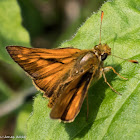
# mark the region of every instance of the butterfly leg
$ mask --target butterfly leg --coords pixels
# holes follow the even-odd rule
[[[89,107],[88,98],[88,92],[86,97],[87,101],[87,118],[86,119],[88,120],[89,111]]]
[[[114,89],[108,82],[105,75],[104,70],[105,69],[102,69],[102,73],[105,81],[106,84],[107,82],[107,84],[113,91],[119,95],[122,95]]]
[[[105,67],[103,71],[106,72],[110,70],[111,69],[112,69],[114,73],[118,75],[119,77],[123,79],[127,80],[129,79],[122,76],[118,73],[116,71],[113,67],[109,66],[107,67]]]

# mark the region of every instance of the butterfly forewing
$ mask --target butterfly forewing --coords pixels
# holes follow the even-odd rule
[[[61,82],[61,80],[67,74],[69,70],[74,64],[74,62],[72,61],[74,57],[71,57],[81,51],[78,49],[67,48],[65,49],[47,49],[29,48],[17,46],[8,46],[7,49],[10,55],[14,60],[16,62],[31,76],[34,82],[37,86],[39,88],[45,92],[46,92],[46,95],[51,96],[49,91],[52,91],[53,86],[56,86],[57,83]],[[64,61],[65,63],[61,62]]]

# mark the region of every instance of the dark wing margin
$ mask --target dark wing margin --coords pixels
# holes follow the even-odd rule
[[[38,88],[44,92],[47,97],[51,97],[56,88],[58,87],[60,83],[66,79],[70,69],[74,63],[73,60],[73,56],[81,51],[80,49],[71,48],[67,48],[49,49],[33,48],[29,48],[18,46],[7,46],[6,48],[8,52],[14,61],[20,65],[31,77],[33,81],[37,87]]]
[[[56,104],[54,105],[50,114],[50,117],[53,119],[59,119],[64,121],[65,122],[72,122],[75,118],[79,112],[80,110],[84,100],[87,94],[87,93],[90,83],[92,80],[93,73],[92,73],[88,71],[82,75],[76,79],[75,79],[68,85],[64,91],[60,96],[56,102]]]

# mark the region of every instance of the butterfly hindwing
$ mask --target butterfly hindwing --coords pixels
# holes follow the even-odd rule
[[[62,94],[59,98],[56,103],[52,109],[51,114],[50,112],[50,117],[53,119],[60,119],[67,122],[73,121],[73,120],[79,112],[83,102],[87,94],[87,91],[89,86],[92,79],[92,77],[93,73],[88,71],[76,79],[73,80],[66,88]]]

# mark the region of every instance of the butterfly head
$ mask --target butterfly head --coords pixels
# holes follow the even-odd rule
[[[101,61],[103,61],[108,57],[106,56],[111,55],[111,48],[106,44],[101,45],[103,44],[98,44],[100,45],[96,45],[94,48],[94,52],[98,58],[100,58]]]

